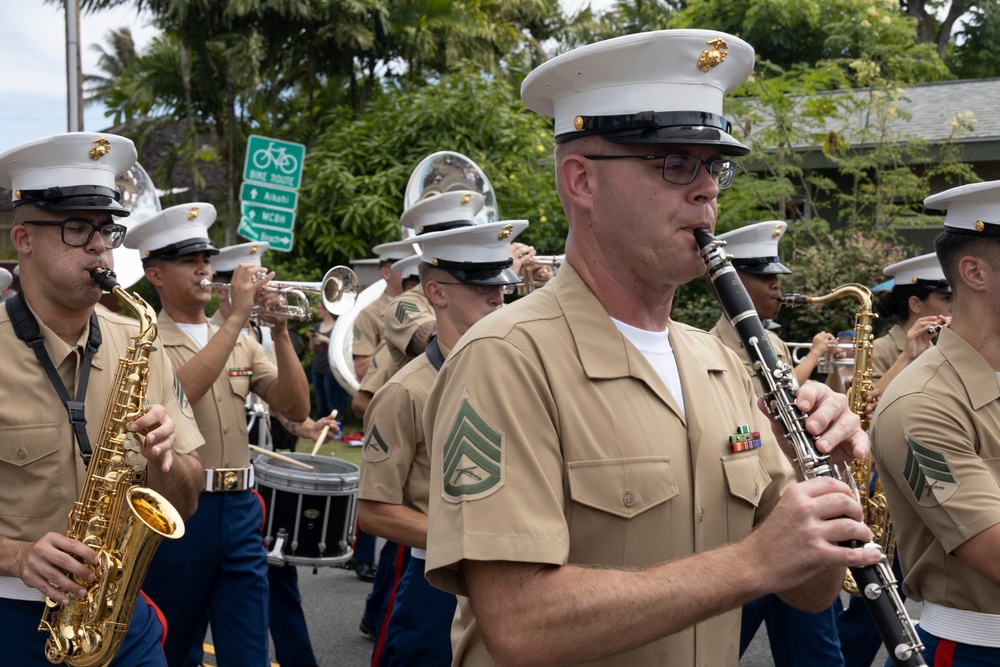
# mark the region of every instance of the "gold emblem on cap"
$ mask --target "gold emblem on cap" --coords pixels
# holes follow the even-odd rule
[[[18,189],[19,190],[15,190],[14,196],[16,200],[17,199],[20,200],[22,196],[21,193],[22,192]]]
[[[584,120],[582,116],[576,115],[573,122],[574,127],[577,131],[582,130],[584,126]]]
[[[434,266],[438,266],[439,261],[438,258],[433,258],[431,262],[432,265]]]
[[[782,232],[782,226],[780,225],[776,225],[772,233],[772,238],[778,238],[781,236]]]
[[[98,160],[110,152],[111,148],[110,142],[107,139],[100,137],[93,142],[94,146],[89,149],[89,157],[93,160]]]
[[[911,279],[911,283],[915,283],[914,284],[918,283],[918,278],[916,277],[912,277]]]
[[[258,245],[254,245],[250,247],[249,253],[252,255],[257,253],[258,251]]]
[[[196,219],[200,215],[200,211],[198,207],[195,206],[188,209],[187,217],[188,221]]]
[[[717,38],[706,42],[713,48],[707,49],[700,54],[697,65],[701,71],[706,72],[722,63],[728,56],[726,42],[721,38]]]
[[[985,223],[982,221],[977,220],[974,227],[976,232],[980,232],[984,231],[985,227]]]
[[[513,225],[507,222],[501,229],[497,236],[497,240],[500,241],[504,240],[511,236],[513,232]]]
[[[472,198],[471,194],[466,194],[460,199],[460,204],[464,206],[471,202]]]

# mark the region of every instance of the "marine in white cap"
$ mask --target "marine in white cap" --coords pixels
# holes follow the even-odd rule
[[[150,567],[145,590],[156,601],[171,627],[164,645],[168,664],[184,664],[193,643],[201,640],[199,623],[207,611],[212,623],[212,634],[218,661],[254,667],[269,666],[268,638],[267,558],[260,531],[263,518],[261,505],[253,490],[253,473],[248,446],[246,399],[251,392],[261,397],[277,412],[298,423],[310,416],[309,384],[293,346],[284,319],[270,318],[275,362],[271,362],[261,344],[242,331],[255,305],[263,309],[279,296],[266,288],[274,274],[254,260],[236,264],[229,282],[231,312],[221,326],[209,320],[204,310],[211,299],[212,259],[218,252],[208,234],[217,214],[212,204],[198,202],[166,208],[130,229],[125,242],[142,254],[146,278],[156,289],[163,307],[158,317],[159,341],[177,370],[178,381],[194,407],[195,418],[207,444],[201,450],[204,489],[183,538],[161,546]],[[239,628],[222,621],[223,616],[243,619]],[[183,578],[165,576],[179,567],[186,572]]]
[[[996,466],[1000,456],[1000,318],[1000,180],[958,187],[926,198],[927,209],[945,211],[943,232],[935,239],[935,252],[954,297],[950,324],[941,330],[936,345],[923,352],[896,376],[881,399],[872,426],[872,449],[896,533],[896,556],[902,566],[904,592],[921,604],[918,632],[925,645],[925,660],[939,664],[943,655],[955,666],[1000,664],[1000,568],[995,554],[1000,553],[1000,477]]]
[[[772,592],[744,606],[741,613],[740,657],[764,623],[774,665],[807,664],[816,667],[843,667],[844,661],[837,635],[837,606],[832,604],[820,613],[810,613],[797,609]],[[771,220],[747,225],[719,235],[718,239],[726,243],[725,249],[761,320],[774,321],[781,308],[783,295],[780,277],[793,272],[781,262],[779,245],[788,227],[784,221]],[[797,365],[786,343],[771,329],[765,333],[779,359],[793,368],[793,375],[797,384],[801,385],[809,379],[825,354],[837,359],[846,357],[846,351],[830,348],[838,339],[827,331],[821,331],[814,336],[808,351]],[[726,346],[740,357],[749,376],[756,372],[743,352],[739,337],[730,321],[723,314],[710,332],[718,336]],[[845,385],[838,366],[832,364],[824,382],[835,391],[846,394]],[[708,281],[709,286],[714,292],[714,283]]]
[[[11,189],[13,209],[11,241],[18,254],[21,291],[0,306],[0,355],[4,381],[0,396],[0,427],[5,455],[0,457],[0,622],[5,634],[4,661],[12,665],[46,666],[45,645],[50,634],[37,631],[45,606],[43,594],[61,606],[84,596],[105,577],[92,581],[96,550],[67,535],[67,518],[82,495],[89,459],[98,443],[109,444],[100,429],[109,401],[119,401],[115,369],[139,332],[134,319],[94,308],[103,294],[90,272],[112,268],[112,249],[122,244],[128,212],[120,205],[114,185],[116,175],[128,169],[137,158],[133,142],[121,136],[91,133],[70,133],[27,142],[0,155],[0,187]],[[201,467],[196,450],[203,442],[186,399],[180,391],[171,365],[157,340],[149,354],[144,410],[129,426],[146,437],[141,450],[147,461],[145,484],[161,492],[185,518],[194,511],[201,482]],[[130,628],[111,665],[117,666],[164,659],[159,641],[163,631],[153,607],[141,595],[135,602]],[[172,581],[181,574],[175,570],[165,573]]]
[[[411,556],[395,594],[391,614],[383,623],[382,636],[375,649],[373,664],[451,664],[450,632],[456,604],[455,596],[433,588],[423,576],[426,544],[428,501],[430,486],[429,456],[421,419],[425,398],[448,352],[471,325],[502,307],[505,295],[520,278],[510,269],[509,247],[513,239],[529,225],[525,220],[510,220],[456,228],[421,235],[420,278],[422,287],[433,307],[438,329],[423,353],[395,374],[376,394],[366,414],[361,481],[359,485],[359,522],[364,531],[412,549]]]
[[[569,225],[565,262],[552,283],[475,324],[454,348],[429,395],[424,415],[431,455],[430,515],[426,575],[433,585],[464,596],[454,629],[455,665],[504,663],[627,665],[737,665],[741,605],[772,592],[809,611],[825,609],[837,594],[845,563],[874,563],[878,553],[835,546],[838,541],[870,537],[848,486],[825,478],[796,485],[738,358],[714,336],[669,319],[675,288],[705,272],[692,230],[715,227],[717,195],[732,184],[737,167],[728,157],[747,153],[722,113],[723,96],[737,88],[753,70],[753,48],[736,37],[716,31],[680,30],[628,35],[576,49],[540,65],[522,84],[522,98],[528,108],[555,118],[556,185]],[[844,399],[819,383],[806,383],[798,393],[821,449],[839,460],[867,455],[867,439]],[[742,431],[762,432],[763,447],[738,451],[732,443]]]
[[[764,321],[773,321],[779,313],[783,294],[779,276],[791,274],[791,270],[780,261],[778,246],[787,229],[785,221],[771,220],[752,224],[718,235],[719,239],[726,242],[725,251],[732,256],[731,261],[752,300],[758,316]],[[794,366],[793,373],[799,386],[810,378],[827,352],[838,359],[846,357],[845,351],[829,348],[837,342],[836,336],[823,330],[813,336],[809,350],[796,366],[787,346],[773,331],[768,331],[769,338],[784,363]],[[723,315],[711,331],[720,336],[728,348],[743,356],[739,339],[731,323]],[[845,388],[838,367],[834,366],[827,375],[826,382],[834,391],[845,394]],[[753,371],[748,360],[744,356],[744,365],[752,376]]]
[[[878,316],[894,323],[887,333],[875,339],[872,357],[872,376],[875,388],[885,389],[901,370],[932,346],[941,328],[949,322],[952,311],[952,292],[934,252],[898,262],[885,268],[883,273],[892,279],[892,288],[880,295],[876,303]]]

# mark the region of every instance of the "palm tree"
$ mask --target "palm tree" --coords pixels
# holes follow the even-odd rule
[[[117,79],[123,74],[130,64],[137,56],[133,37],[128,27],[108,31],[106,40],[108,49],[99,44],[92,44],[91,49],[99,54],[98,66],[105,75],[95,74],[84,74],[85,104],[89,105],[101,103],[107,98]]]

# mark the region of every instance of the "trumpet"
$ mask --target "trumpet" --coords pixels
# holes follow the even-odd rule
[[[535,290],[537,286],[534,277],[533,266],[548,266],[553,268],[553,275],[565,260],[565,254],[561,255],[536,255],[528,260],[522,268],[522,282],[516,285],[516,292],[520,297],[529,294]]]
[[[835,343],[829,345],[823,356],[818,360],[816,369],[818,373],[825,374],[830,372],[835,368],[854,368],[855,360],[853,355],[854,347],[853,343]],[[792,356],[793,365],[797,365],[803,361],[814,343],[799,343],[791,342],[786,344]],[[841,358],[835,358],[835,350],[843,350],[846,354]]]
[[[359,281],[354,271],[344,266],[336,266],[328,270],[321,282],[273,281],[263,288],[264,292],[278,294],[280,298],[273,303],[255,306],[251,312],[251,318],[263,314],[271,317],[301,321],[309,321],[312,317],[312,310],[307,295],[320,295],[325,308],[335,316],[343,315],[352,309],[359,293]],[[205,278],[200,284],[204,289],[215,289],[228,296],[230,284],[225,282],[213,282]],[[267,273],[259,273],[254,280],[261,280]]]

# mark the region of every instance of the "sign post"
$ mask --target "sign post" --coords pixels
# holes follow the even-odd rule
[[[269,243],[272,249],[288,252],[292,248],[294,237],[294,221],[305,158],[305,145],[255,135],[251,135],[248,140],[243,173],[244,180],[240,192],[242,215],[237,232],[250,240]]]

